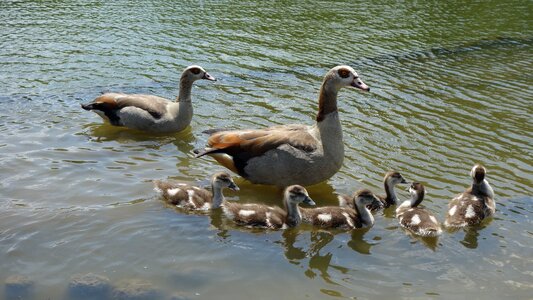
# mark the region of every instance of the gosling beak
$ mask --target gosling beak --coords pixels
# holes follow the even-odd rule
[[[216,81],[217,79],[209,74],[210,73],[205,72],[202,78],[203,79],[212,81]]]
[[[351,86],[352,86],[356,88],[360,89],[364,91],[370,91],[370,88],[359,78],[357,77],[352,81]]]
[[[313,206],[316,206],[316,204],[309,196],[305,196],[307,197],[303,200],[303,203]]]
[[[228,187],[230,189],[234,191],[238,191],[241,189],[233,182],[232,181]]]
[[[409,182],[404,179],[406,178],[402,178],[402,181],[399,183],[404,184],[409,184]]]

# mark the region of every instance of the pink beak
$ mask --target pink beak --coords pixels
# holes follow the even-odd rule
[[[351,85],[354,87],[358,88],[365,91],[369,91],[370,89],[361,79],[357,78],[355,78]]]

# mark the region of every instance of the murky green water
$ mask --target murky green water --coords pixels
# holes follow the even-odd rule
[[[151,282],[165,299],[178,292],[191,299],[383,299],[530,298],[533,291],[532,201],[533,187],[533,90],[533,36],[530,1],[486,1],[475,3],[369,1],[364,3],[317,1],[295,4],[288,2],[203,2],[172,3],[168,1],[0,1],[0,283],[15,273],[34,279],[36,298],[64,299],[70,276],[92,272],[108,277],[113,285],[131,277]],[[317,92],[324,72],[339,63],[354,66],[373,92],[341,91],[339,102],[347,154],[342,170],[327,182],[310,188],[311,195],[322,205],[336,203],[334,192],[348,193],[365,186],[380,192],[382,175],[387,169],[399,169],[408,179],[422,181],[429,191],[425,204],[442,219],[449,199],[469,184],[468,171],[478,161],[489,169],[489,179],[497,195],[497,216],[483,228],[444,234],[436,243],[409,237],[398,226],[392,212],[376,214],[376,224],[370,231],[338,232],[314,231],[307,227],[281,232],[247,231],[227,224],[218,211],[208,215],[185,215],[163,205],[155,196],[149,180],[170,178],[204,184],[212,172],[222,169],[210,159],[192,159],[191,150],[206,143],[202,130],[221,127],[240,128],[299,122],[312,123],[317,107]],[[189,64],[199,64],[220,80],[216,83],[200,82],[193,91],[194,119],[190,130],[179,134],[151,136],[103,125],[97,115],[82,111],[78,105],[106,91],[149,93],[174,98],[181,70]],[[252,185],[238,178],[241,192],[227,194],[237,201],[279,204],[280,191],[272,188]]]

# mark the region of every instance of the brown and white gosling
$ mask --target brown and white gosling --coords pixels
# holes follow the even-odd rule
[[[440,224],[434,215],[424,208],[417,206],[423,201],[425,194],[425,187],[420,183],[414,181],[409,188],[409,192],[412,198],[403,202],[396,210],[396,216],[399,220],[400,226],[419,236],[428,237],[434,237],[439,236],[442,232]]]
[[[315,205],[315,203],[309,196],[307,191],[303,186],[295,185],[285,188],[283,202],[285,210],[281,209],[280,207],[249,203],[248,204],[230,203],[226,203],[223,208],[225,215],[239,225],[250,227],[255,227],[275,229],[294,227],[301,223],[302,218],[298,204],[303,203],[310,205]]]
[[[238,192],[239,189],[229,174],[225,172],[221,172],[213,175],[211,181],[212,192],[205,189],[183,183],[177,183],[165,181],[154,180],[154,190],[161,194],[161,195],[167,203],[189,210],[206,210],[219,208],[225,201],[222,191],[225,187]]]
[[[389,206],[397,205],[399,201],[398,200],[394,189],[397,184],[407,184],[408,182],[399,172],[395,171],[390,171],[385,174],[383,181],[384,185],[385,195],[375,195],[380,201],[376,201],[369,207],[372,212],[377,211],[381,209],[391,207]],[[339,195],[339,206],[346,206],[354,209],[353,202],[349,196],[345,195]]]
[[[115,93],[106,93],[98,97],[90,103],[80,105],[83,109],[97,113],[104,120],[115,126],[122,126],[143,131],[163,133],[183,131],[190,124],[193,114],[193,108],[191,102],[191,96],[192,86],[195,81],[202,79],[213,81],[217,80],[205,71],[202,67],[193,65],[186,68],[183,72],[180,79],[180,87],[179,94],[175,101],[152,95]]]
[[[301,209],[302,218],[304,223],[308,223],[323,228],[336,228],[349,229],[373,227],[374,219],[370,211],[367,206],[373,205],[375,202],[379,202],[379,200],[369,189],[363,189],[354,193],[349,202],[351,202],[350,207],[332,206],[313,208]]]
[[[493,215],[495,212],[495,208],[494,191],[485,178],[486,176],[486,170],[483,166],[478,164],[473,167],[470,174],[473,180],[472,185],[462,193],[454,197],[449,204],[444,225],[447,227],[461,227],[479,224],[486,218]]]

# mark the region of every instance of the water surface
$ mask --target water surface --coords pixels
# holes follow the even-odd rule
[[[528,298],[533,291],[532,202],[533,91],[531,74],[533,37],[530,1],[416,4],[391,1],[362,3],[319,1],[298,4],[262,2],[211,2],[171,3],[167,1],[1,1],[0,6],[0,224],[0,282],[17,273],[34,279],[39,298],[63,299],[71,275],[90,272],[106,276],[114,284],[130,277],[150,281],[166,298],[178,292],[191,299],[283,299],[497,298]],[[191,150],[205,145],[204,129],[257,127],[298,122],[312,124],[317,108],[317,94],[324,72],[338,64],[352,65],[371,88],[371,94],[347,89],[338,94],[347,155],[341,170],[327,182],[308,188],[319,205],[335,205],[335,193],[350,193],[364,186],[380,192],[383,173],[390,169],[400,170],[406,178],[423,182],[429,191],[424,204],[442,219],[449,199],[469,184],[468,172],[474,163],[484,163],[497,197],[497,215],[479,228],[444,233],[438,241],[412,238],[399,228],[391,210],[376,215],[376,225],[368,231],[338,232],[317,231],[307,227],[284,231],[244,230],[228,224],[218,211],[205,215],[186,215],[163,204],[153,193],[150,180],[170,178],[205,185],[210,175],[221,168],[212,159],[192,159]],[[107,91],[155,94],[174,99],[181,70],[191,64],[200,64],[220,81],[197,83],[193,91],[194,118],[190,129],[178,134],[154,136],[103,124],[97,115],[81,110],[79,105]],[[253,185],[237,177],[240,193],[227,192],[231,200],[280,204],[280,190]]]

